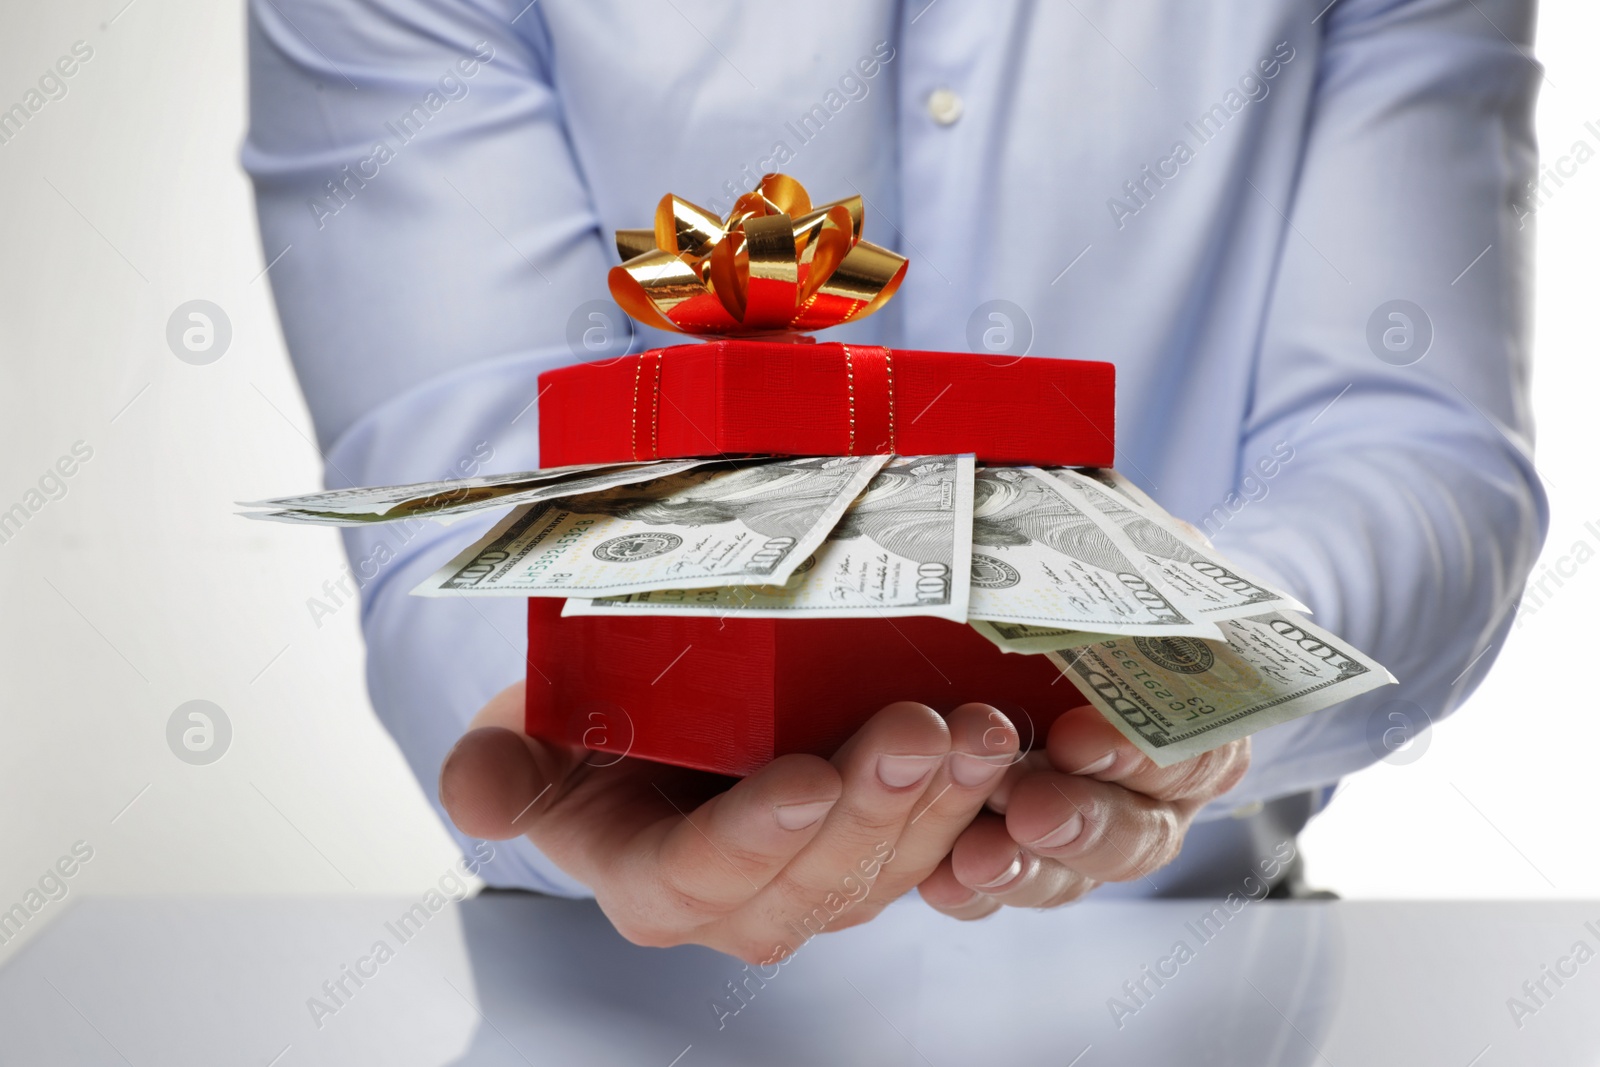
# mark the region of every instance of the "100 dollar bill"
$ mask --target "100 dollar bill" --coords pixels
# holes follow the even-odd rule
[[[961,621],[966,618],[974,468],[973,456],[896,457],[880,471],[823,543],[786,585],[660,590],[594,600],[568,599],[563,615],[675,614],[756,617],[862,617],[925,615]]]
[[[1197,539],[1153,501],[1115,471],[1056,469],[1049,472],[1085,505],[1115,523],[1137,550],[1146,572],[1156,574],[1179,601],[1197,617],[1212,620],[1258,616],[1273,611],[1307,611],[1304,606],[1283,593],[1250,578]]]
[[[1106,634],[1166,634],[1217,639],[1221,636],[1214,624],[1191,616],[1157,579],[1143,571],[1137,550],[1110,521],[1100,517],[1058,480],[1038,468],[986,468],[977,472],[974,514],[970,616],[974,619]]]
[[[1024,654],[1041,654],[1068,649],[1106,640],[1108,635],[1068,629],[975,619],[970,619],[968,625],[1005,652]]]
[[[714,462],[702,459],[682,459],[641,464],[597,464],[402,486],[346,489],[262,502],[252,506],[280,506],[286,509],[263,513],[244,513],[246,517],[282,522],[340,526],[357,526],[415,518],[446,519],[489,508],[529,504],[543,500],[585,495],[625,485],[655,480]]]
[[[541,502],[519,509],[413,591],[424,595],[573,596],[620,595],[662,589],[786,582],[822,541],[888,456],[791,459],[719,464],[585,496]]]
[[[1260,617],[1220,622],[1227,643],[1168,637],[1117,638],[1049,654],[1079,690],[1117,729],[1159,766],[1168,766],[1265,728],[1331,706],[1396,681],[1383,666],[1294,613],[1271,613]]]

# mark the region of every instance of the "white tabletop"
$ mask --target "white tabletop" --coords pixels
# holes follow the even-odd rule
[[[1010,911],[977,925],[944,920],[910,898],[866,926],[810,941],[763,986],[751,977],[745,1005],[731,1015],[727,983],[748,977],[741,964],[706,949],[643,950],[618,938],[592,904],[508,894],[446,903],[411,933],[395,924],[416,901],[388,899],[84,899],[0,969],[0,1064],[70,1065],[543,1064],[702,1066],[707,1064],[1074,1065],[1197,1063],[1300,1065],[1444,1064],[1450,1067],[1600,1063],[1600,961],[1571,955],[1579,941],[1600,951],[1600,903],[1254,903],[1209,918],[1212,902],[1090,903],[1046,913]],[[1142,979],[1148,992],[1135,1001],[1122,987]],[[381,940],[393,954],[383,963],[369,957]],[[322,984],[342,979],[346,990],[331,997]],[[1171,956],[1181,940],[1190,952],[1184,963]],[[1173,975],[1157,986],[1144,967]],[[1532,1010],[1513,1018],[1512,996]],[[370,972],[359,986],[344,969]]]

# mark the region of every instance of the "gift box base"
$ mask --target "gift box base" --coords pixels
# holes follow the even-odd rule
[[[997,708],[1014,722],[1025,747],[1041,744],[1056,715],[1085,701],[1046,657],[1006,654],[965,625],[933,618],[790,620],[658,616],[561,618],[561,599],[530,599],[526,729],[530,735],[621,757],[641,758],[733,776],[746,776],[780,754],[807,753],[828,757],[880,708],[897,701],[914,700],[945,714],[967,702],[982,702]]]

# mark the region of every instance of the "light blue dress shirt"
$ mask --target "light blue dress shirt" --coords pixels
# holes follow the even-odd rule
[[[1452,711],[1490,667],[1546,527],[1547,509],[1532,459],[1528,398],[1529,238],[1515,207],[1537,163],[1530,118],[1542,70],[1529,56],[1533,4],[1524,0],[827,0],[787,5],[717,0],[251,0],[251,122],[243,160],[255,183],[266,257],[286,339],[325,450],[329,485],[389,483],[538,466],[535,376],[547,368],[667,341],[645,329],[632,338],[604,302],[614,228],[647,226],[667,190],[721,212],[766,169],[795,174],[820,201],[860,192],[868,206],[864,234],[912,259],[900,294],[877,316],[826,335],[862,343],[1107,360],[1118,365],[1118,467],[1175,513],[1202,526],[1228,555],[1312,605],[1317,620],[1390,666],[1401,686],[1260,733],[1249,777],[1203,814],[1178,865],[1128,893],[1248,874],[1246,854],[1299,827],[1312,803],[1275,830],[1227,814],[1273,798],[1314,793],[1385,754],[1384,730]],[[408,590],[483,530],[486,521],[351,531],[345,539],[362,592],[371,699],[431,797],[441,759],[479,706],[523,672],[523,602],[413,599]],[[584,893],[524,841],[483,873],[493,883]]]

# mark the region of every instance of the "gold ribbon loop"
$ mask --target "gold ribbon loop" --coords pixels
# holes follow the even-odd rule
[[[673,194],[664,195],[658,206],[653,230],[618,230],[615,239],[623,264],[611,270],[608,284],[619,307],[638,321],[662,329],[709,337],[821,329],[866,317],[888,302],[904,277],[908,261],[893,252],[861,239],[863,203],[859,195],[814,207],[804,186],[789,175],[767,174],[756,189],[740,197],[725,220]]]
[[[666,194],[658,205],[655,221],[654,234],[657,247],[673,254],[684,256],[691,260],[703,257],[720,238],[722,230],[722,220],[704,209],[672,194]]]

